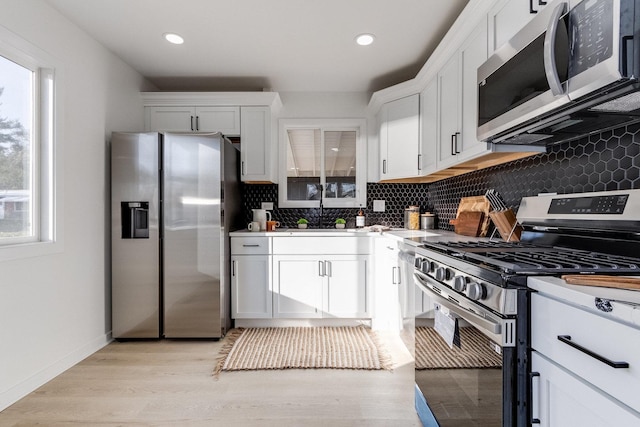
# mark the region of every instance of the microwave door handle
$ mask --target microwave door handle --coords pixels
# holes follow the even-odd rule
[[[555,58],[555,43],[559,19],[566,10],[567,2],[562,2],[555,7],[546,31],[544,43],[544,62],[545,74],[550,87],[551,91],[554,96],[562,95],[564,93],[557,70]]]

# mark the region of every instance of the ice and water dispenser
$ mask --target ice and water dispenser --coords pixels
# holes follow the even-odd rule
[[[149,238],[149,202],[138,201],[136,202],[121,202],[122,232],[122,239]]]

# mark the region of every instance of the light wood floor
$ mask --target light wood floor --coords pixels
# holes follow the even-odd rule
[[[394,359],[394,371],[303,370],[224,372],[216,380],[211,374],[221,342],[195,341],[113,342],[0,413],[0,426],[131,426],[332,426],[421,426],[413,405],[414,368],[411,357],[398,338],[392,335],[382,335]]]

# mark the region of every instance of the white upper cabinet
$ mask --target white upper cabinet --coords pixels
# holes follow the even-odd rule
[[[438,157],[438,169],[444,168],[484,153],[489,150],[486,143],[478,141],[476,136],[477,124],[477,69],[487,58],[487,24],[485,18],[476,27],[460,48],[449,60],[438,73],[438,120],[439,130]]]
[[[438,123],[438,80],[436,75],[427,85],[425,89],[420,95],[420,130],[421,134],[420,147],[420,175],[426,175],[436,171],[437,167]]]
[[[514,35],[548,3],[552,1],[534,0],[498,0],[491,9],[488,14],[489,20],[489,26],[488,30],[489,40],[489,54],[491,54],[497,49],[510,40]]]
[[[384,180],[420,176],[420,98],[419,93],[383,104],[379,118],[380,129],[379,133],[380,139],[380,179]]]
[[[142,96],[145,108],[145,127],[146,131],[193,132],[221,132],[224,136],[235,137],[240,136],[241,166],[241,180],[251,182],[277,182],[277,138],[273,133],[276,128],[273,124],[274,119],[282,105],[279,94],[271,92],[143,92]]]
[[[145,108],[146,130],[153,131],[194,132],[220,132],[227,136],[236,136],[240,135],[240,111],[239,107],[228,107],[206,106],[197,107],[185,106],[155,106]]]
[[[271,111],[269,107],[257,106],[251,107],[241,107],[241,129],[240,133],[241,139],[241,181],[259,181],[274,182],[273,176],[272,160],[271,129]]]

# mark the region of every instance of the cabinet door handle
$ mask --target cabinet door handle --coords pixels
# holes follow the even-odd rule
[[[612,361],[576,343],[571,340],[571,336],[567,335],[558,335],[557,339],[566,344],[576,349],[609,366],[617,369],[622,368],[629,368],[629,363],[626,362]]]
[[[196,131],[199,131],[199,116],[196,116]]]
[[[386,160],[383,160],[383,174],[386,174],[387,173],[386,168]]]
[[[332,276],[332,266],[330,261],[324,261],[325,267],[325,276],[330,277]]]
[[[538,11],[534,9],[534,0],[529,0],[530,15],[531,14],[536,14],[537,12]]]
[[[400,284],[400,273],[399,275],[400,270],[399,267],[392,267],[392,284]]]
[[[530,418],[530,424],[539,424],[541,423],[540,419],[534,416],[534,403],[537,395],[539,394],[534,393],[534,378],[539,378],[541,373],[535,372],[530,372],[530,389],[531,403],[529,412]]]
[[[455,148],[455,144],[454,137],[455,139],[455,134],[451,134],[451,155],[454,156],[456,155]]]
[[[236,271],[235,273],[236,269],[235,271],[236,262],[234,259],[232,262],[232,277],[235,277],[236,275]]]
[[[245,175],[245,163],[243,160],[241,163],[241,174],[244,175]]]
[[[456,154],[460,154],[460,151],[458,149],[458,137],[460,134],[460,132],[456,132],[454,135],[455,139],[455,152]]]
[[[418,169],[419,171],[422,170],[422,154],[418,154]]]
[[[190,116],[190,125],[191,131],[194,131],[194,116]]]
[[[260,247],[260,244],[243,244],[243,247]]]
[[[325,276],[325,269],[324,262],[322,261],[318,261],[318,273],[320,277]]]

